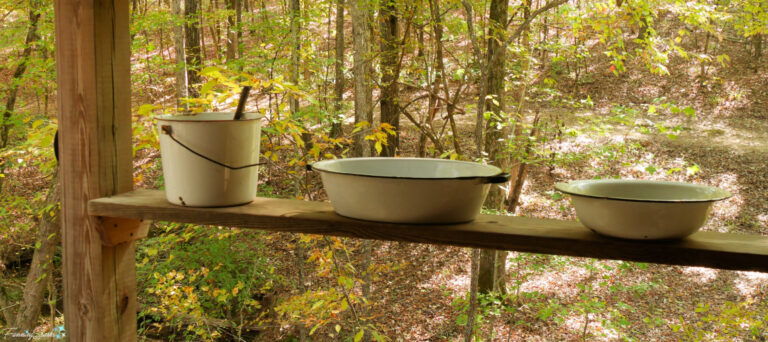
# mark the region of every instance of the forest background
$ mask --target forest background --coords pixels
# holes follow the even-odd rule
[[[164,187],[153,117],[166,113],[233,109],[241,86],[253,86],[249,110],[265,114],[259,196],[325,200],[318,177],[304,172],[304,165],[321,159],[363,156],[416,156],[470,160],[498,165],[512,174],[512,181],[490,193],[485,210],[494,214],[576,219],[567,197],[553,191],[553,182],[589,178],[626,178],[676,180],[717,186],[731,191],[735,196],[716,205],[704,230],[758,234],[768,234],[768,71],[763,42],[768,31],[768,2],[757,0],[597,0],[418,0],[414,1],[356,0],[131,0],[134,183],[138,189]],[[766,274],[438,246],[247,231],[230,228],[155,222],[137,252],[140,336],[147,340],[345,340],[439,341],[448,340],[766,340],[768,334],[768,278]],[[7,339],[12,331],[63,338],[56,164],[52,147],[57,121],[53,2],[38,0],[0,0],[0,330]]]

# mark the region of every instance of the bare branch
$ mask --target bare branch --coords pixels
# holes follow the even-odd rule
[[[505,46],[511,42],[517,39],[527,28],[534,19],[539,15],[551,9],[559,6],[567,2],[569,0],[554,0],[550,1],[532,13],[529,18],[528,18],[519,25],[513,33],[513,34],[509,36],[505,42]]]

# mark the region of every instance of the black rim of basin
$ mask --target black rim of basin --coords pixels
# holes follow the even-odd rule
[[[561,182],[555,183],[556,190],[570,195],[590,198],[623,201],[649,203],[699,203],[720,201],[732,197],[731,193],[725,190],[719,188],[696,184],[680,182],[664,181],[636,180],[612,180],[578,180],[565,183]],[[703,199],[643,199],[612,196],[607,196],[587,194],[575,187],[584,183],[627,183],[652,184],[656,185],[663,184],[690,187],[696,187],[712,191],[712,197]]]

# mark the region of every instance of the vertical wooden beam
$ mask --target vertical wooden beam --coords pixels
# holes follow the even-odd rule
[[[62,227],[65,327],[69,341],[136,341],[136,311],[135,244],[130,242],[111,247],[102,245],[100,220],[87,214],[87,200],[132,190],[132,150],[131,145],[129,8],[127,0],[65,0],[55,2],[56,47],[59,112],[60,152],[60,174],[62,205],[61,215]]]

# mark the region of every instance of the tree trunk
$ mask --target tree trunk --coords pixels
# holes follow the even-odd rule
[[[41,14],[35,6],[29,10],[29,25],[25,41],[25,45],[11,79],[5,106],[1,111],[2,126],[0,129],[0,148],[5,148],[8,144],[11,125],[9,121],[14,110],[18,92],[18,82],[25,72],[33,49],[33,45],[39,38],[37,32],[39,19]],[[31,4],[37,4],[33,0]]]
[[[361,261],[362,281],[361,288],[363,297],[365,301],[369,301],[373,299],[371,295],[371,281],[370,266],[372,262],[372,258],[373,240],[365,239],[361,243],[361,255],[362,259]],[[362,341],[371,341],[371,334],[367,331],[365,331]],[[364,316],[368,314],[367,306],[361,305],[360,314]]]
[[[205,30],[205,20],[203,13],[205,13],[205,9],[203,6],[204,2],[198,0],[198,25],[200,32],[201,59],[200,65],[202,66],[204,64],[204,60],[209,59],[208,51],[206,47]],[[218,55],[217,43],[214,42],[215,49],[214,52]],[[212,3],[207,10],[211,11],[213,7]],[[216,36],[212,34],[211,40],[215,40]]]
[[[300,0],[290,0],[289,3],[290,28],[291,42],[291,58],[289,80],[292,84],[298,86],[299,82],[300,52],[301,45],[300,42],[300,32],[301,28],[299,20],[301,13]],[[289,103],[291,114],[294,115],[298,112],[299,108],[298,98],[293,94],[289,92]]]
[[[382,75],[381,78],[381,98],[380,102],[381,118],[381,124],[386,123],[392,126],[394,130],[397,134],[387,136],[387,144],[383,148],[380,156],[394,157],[399,147],[399,110],[397,102],[399,97],[398,79],[400,71],[399,68],[399,45],[397,41],[399,37],[398,26],[398,13],[397,15],[394,1],[385,1],[381,3],[380,16],[381,48],[380,62]]]
[[[700,77],[702,84],[704,81],[705,76],[706,78],[706,68],[707,62],[703,59],[702,59],[698,62],[700,62],[700,73],[699,77]],[[707,30],[702,53],[702,55],[706,56],[708,52],[708,48],[711,34]]]
[[[429,91],[428,114],[426,121],[427,127],[430,129],[435,118],[442,110],[443,106],[448,105],[443,103],[439,97],[440,87],[442,83],[442,78],[443,74],[439,71],[444,70],[442,43],[442,25],[440,21],[439,5],[438,0],[430,0],[429,2],[431,20],[430,21],[433,33],[432,38],[435,54],[433,64],[431,68],[433,72],[434,77],[431,83],[428,87]]]
[[[1,317],[5,323],[5,327],[11,327],[13,324],[13,320],[15,316],[12,309],[13,304],[12,306],[8,301],[4,283],[3,280],[5,275],[3,274],[5,268],[3,260],[0,260],[0,313]]]
[[[524,0],[522,5],[523,7],[523,17],[524,21],[530,21],[531,19],[531,12],[532,0]],[[529,44],[529,36],[527,31],[526,29],[526,34],[521,34],[523,41],[523,45],[527,50],[527,48]]]
[[[474,328],[475,313],[477,306],[477,302],[479,266],[479,262],[481,251],[480,249],[472,249],[471,258],[471,266],[470,275],[471,279],[470,284],[470,296],[468,305],[467,320],[464,332],[464,342],[471,342]]]
[[[478,292],[485,294],[492,292],[494,290],[495,274],[496,266],[495,268],[496,254],[496,250],[488,249],[482,249],[480,253],[477,279],[478,285]]]
[[[5,105],[0,112],[0,149],[7,147],[9,140],[12,125],[9,121],[14,110],[18,93],[18,89],[19,81],[25,72],[33,49],[33,45],[39,38],[37,33],[38,25],[41,13],[37,10],[39,3],[33,0],[31,3],[32,7],[29,11],[29,25],[23,49],[17,65],[10,81],[10,87]],[[15,315],[8,302],[5,291],[5,285],[0,280],[0,311],[7,326],[15,326]],[[4,177],[5,161],[3,158],[0,162],[0,190],[2,190]],[[0,256],[0,279],[5,269],[4,259]]]
[[[508,253],[508,251],[502,250],[497,250],[496,254],[493,289],[497,292],[501,294],[506,294],[506,264]]]
[[[446,75],[443,50],[444,52],[444,47],[442,39],[444,26],[443,26],[439,0],[433,0],[429,2],[432,21],[432,31],[434,32],[435,58],[435,69],[437,77],[435,78],[432,96],[439,97],[441,85],[442,86],[443,100],[446,111],[446,116],[451,128],[452,134],[451,138],[454,148],[456,154],[461,155],[463,154],[458,138],[458,131],[454,116],[456,109],[455,105],[462,90],[462,85],[460,84],[455,93],[451,96]]]
[[[243,3],[247,0],[235,0],[236,24],[236,45],[237,58],[242,58],[242,52],[240,48],[240,44],[242,41],[242,13],[244,4]]]
[[[213,16],[208,24],[210,34],[214,47],[213,51],[217,60],[221,60],[222,56],[221,39],[221,31],[220,24],[217,19]],[[219,10],[218,0],[210,0],[209,5],[208,12],[205,12],[202,1],[200,4],[200,13],[201,27],[203,31],[201,38],[201,42],[204,44],[205,40],[204,33],[203,17],[203,13],[214,13]],[[207,53],[204,47],[203,49],[203,54]]]
[[[5,107],[0,108],[0,149],[7,147],[9,140],[12,124],[10,120],[15,107],[18,91],[19,81],[25,72],[33,49],[33,43],[40,39],[37,32],[40,13],[37,9],[37,2],[31,1],[32,7],[29,12],[29,26],[23,50],[18,63],[10,81],[10,85],[6,102]],[[0,176],[4,175],[5,167],[5,157],[0,160]],[[0,177],[0,189],[2,189],[4,177]]]
[[[506,44],[506,25],[508,18],[508,2],[504,0],[491,0],[486,43],[488,48],[485,58],[485,64],[481,68],[482,75],[481,79],[476,128],[477,139],[484,135],[483,148],[492,164],[504,168],[506,164],[502,147],[502,139],[504,135],[503,115],[505,103],[504,87]],[[497,209],[501,207],[501,202],[504,197],[499,187],[492,187],[485,203],[488,207]],[[485,112],[493,113],[485,124],[485,131],[483,135],[481,128],[485,119]]]
[[[341,105],[343,100],[344,86],[345,82],[343,69],[344,65],[344,0],[337,0],[336,7],[336,20],[335,49],[334,78],[334,95],[333,120],[330,135],[331,138],[336,138],[343,135],[343,130],[342,126],[343,120],[343,115],[341,112]]]
[[[502,294],[506,294],[506,259],[509,252],[487,249],[482,249],[479,260],[478,275],[478,292],[486,294],[492,292],[497,292]]]
[[[488,48],[486,66],[487,83],[485,85],[485,94],[491,98],[485,101],[485,112],[492,112],[491,116],[487,121],[485,137],[485,151],[491,163],[506,171],[508,164],[504,146],[504,139],[506,135],[506,125],[504,81],[506,73],[505,63],[506,49],[506,26],[508,15],[508,0],[492,0],[490,5],[489,24],[487,44]],[[505,196],[501,187],[493,185],[484,204],[489,208],[500,209]]]
[[[237,22],[236,18],[238,10],[239,5],[237,0],[226,0],[227,16],[227,40],[226,56],[227,62],[231,62],[238,57],[238,36],[236,32],[237,30]]]
[[[199,73],[202,62],[200,28],[200,21],[198,16],[199,8],[199,0],[185,0],[185,4],[184,8],[185,12],[185,44],[187,76],[187,89],[189,97],[197,98],[200,94],[198,88],[200,86],[201,80]]]
[[[371,49],[371,37],[372,21],[371,14],[373,9],[368,0],[350,0],[350,13],[352,18],[353,28],[353,48],[354,66],[353,70],[355,83],[355,99],[354,103],[355,113],[355,125],[361,125],[364,121],[371,125],[373,121],[372,102],[372,88],[371,84],[372,76]],[[365,129],[356,133],[353,138],[354,142],[353,151],[352,155],[360,157],[370,157],[372,153],[370,142],[364,139],[367,129]]]
[[[176,64],[175,71],[176,85],[177,107],[182,108],[181,99],[187,97],[187,75],[185,59],[184,38],[184,26],[180,23],[174,25],[173,29],[174,37],[174,45]],[[172,0],[172,12],[175,18],[183,18],[182,0]],[[186,105],[184,110],[188,109]]]
[[[59,183],[57,177],[54,177],[53,184],[48,193],[45,203],[46,208],[52,208],[45,211],[41,216],[38,232],[38,239],[39,247],[35,250],[23,293],[22,299],[16,319],[15,327],[20,331],[33,331],[40,315],[41,307],[47,285],[50,280],[50,272],[53,267],[53,259],[56,249],[60,242],[60,230],[58,208],[60,198],[59,191]]]
[[[372,87],[371,82],[372,78],[371,47],[372,16],[373,10],[369,0],[350,0],[350,11],[353,27],[353,51],[354,65],[353,69],[355,94],[354,104],[355,112],[355,126],[359,125],[366,121],[371,126],[373,122],[372,95]],[[363,279],[362,292],[367,301],[370,297],[370,275],[367,268],[371,260],[372,240],[363,240],[361,245]],[[359,157],[371,157],[372,151],[370,143],[364,139],[368,127],[360,131],[353,136],[354,145],[352,151],[352,156]],[[365,341],[369,340],[370,335],[366,332],[363,339]]]
[[[482,58],[482,54],[474,27],[474,12],[472,4],[467,0],[461,0],[465,11],[465,18],[468,30],[468,34],[470,39],[472,50],[475,56],[474,61],[475,66],[481,70],[481,77],[480,88],[481,92],[478,99],[478,107],[476,113],[474,135],[474,140],[476,147],[475,151],[477,156],[479,157],[483,149],[484,113],[484,94],[482,93],[484,85],[486,81],[484,68]]]
[[[306,248],[300,240],[301,234],[295,234],[295,242],[296,244],[294,249],[296,266],[298,273],[299,289],[302,294],[306,292],[306,288],[305,265],[307,258],[307,253]],[[307,331],[306,327],[304,323],[299,323],[298,329],[299,331],[299,342],[303,342],[307,341]]]
[[[508,14],[508,0],[492,0],[490,7],[488,36],[487,43],[488,49],[486,61],[485,75],[486,82],[482,94],[487,94],[490,98],[484,102],[484,112],[492,112],[491,116],[487,121],[484,148],[491,164],[495,165],[505,170],[508,165],[504,143],[506,132],[506,115],[504,111],[505,99],[504,86],[506,46],[506,26]],[[493,250],[483,250],[481,254],[478,278],[478,291],[485,294],[494,290],[494,286],[497,282],[497,252]],[[493,186],[489,192],[485,205],[490,208],[497,209],[501,208],[506,197],[501,187]]]

